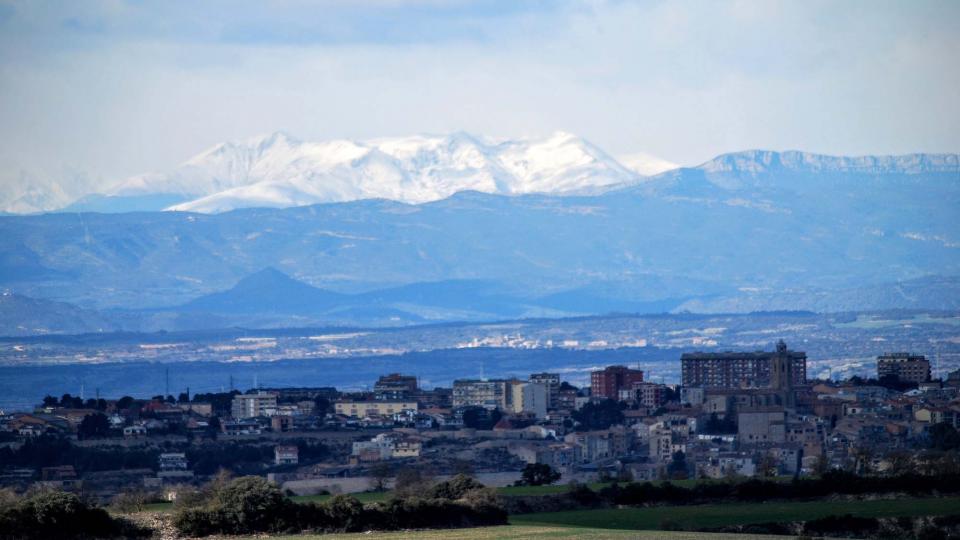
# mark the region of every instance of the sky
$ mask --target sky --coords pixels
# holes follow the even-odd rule
[[[614,155],[643,152],[683,165],[695,165],[724,152],[757,148],[851,155],[960,151],[960,1],[702,1],[640,2],[328,0],[324,1],[166,0],[0,1],[0,183],[27,173],[43,178],[77,173],[107,183],[138,173],[168,169],[216,143],[282,130],[304,140],[355,139],[456,131],[504,137],[539,136],[563,129],[583,137]]]

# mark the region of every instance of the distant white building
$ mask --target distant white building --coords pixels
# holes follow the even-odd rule
[[[258,392],[254,394],[243,394],[237,395],[233,398],[231,410],[231,417],[238,419],[242,419],[272,416],[277,413],[277,395],[273,393],[263,392]]]

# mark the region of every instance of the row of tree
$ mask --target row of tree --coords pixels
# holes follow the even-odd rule
[[[323,533],[470,527],[505,524],[507,516],[494,491],[467,477],[459,477],[435,485],[418,496],[394,497],[384,502],[364,505],[351,496],[339,495],[321,503],[294,503],[274,485],[259,477],[250,476],[224,482],[216,480],[205,488],[206,492],[194,497],[178,497],[178,507],[174,516],[174,525],[181,534],[198,537],[219,534],[249,534],[267,532],[277,533],[311,531]]]

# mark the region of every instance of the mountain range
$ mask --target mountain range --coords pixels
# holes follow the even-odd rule
[[[120,213],[73,211],[0,218],[0,285],[36,314],[45,301],[56,314],[67,305],[126,327],[159,328],[220,324],[295,324],[305,319],[332,324],[405,324],[418,321],[479,320],[618,312],[736,312],[779,309],[830,311],[899,308],[954,309],[960,302],[960,165],[956,154],[848,157],[758,150],[721,155],[701,165],[644,177],[576,138],[562,134],[538,141],[497,143],[456,133],[448,137],[380,141],[351,147],[359,156],[345,163],[330,157],[326,170],[343,173],[336,182],[316,168],[329,144],[298,143],[278,134],[250,144],[223,145],[173,172],[129,181],[100,202],[88,198],[86,204],[117,208],[132,204],[141,211]],[[362,198],[312,204],[310,198],[274,201],[276,207],[231,208],[260,202],[238,194],[285,182],[273,172],[299,169],[304,174],[288,180],[319,197]],[[390,169],[396,182],[383,183],[350,175]],[[288,301],[261,291],[286,289]],[[393,191],[394,196],[373,198],[375,190]],[[362,169],[377,160],[391,167]],[[492,192],[459,189],[464,185]]]
[[[592,144],[570,133],[557,132],[547,137],[532,139],[493,139],[460,132],[438,136],[414,136],[363,141],[341,140],[305,143],[281,132],[218,144],[168,171],[137,175],[96,191],[86,182],[76,186],[73,181],[28,188],[12,182],[5,192],[0,191],[0,210],[23,213],[37,210],[98,211],[137,211],[166,209],[210,213],[249,207],[285,207],[378,198],[410,203],[436,201],[466,190],[508,195],[530,193],[579,193],[642,182],[643,173],[661,172],[676,165],[642,153],[625,156],[626,166]],[[78,192],[86,192],[68,205],[65,201]]]

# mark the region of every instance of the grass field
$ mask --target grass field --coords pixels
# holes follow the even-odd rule
[[[553,484],[555,485],[532,486],[512,486],[496,488],[499,494],[505,496],[540,496],[564,493],[570,489],[569,484]],[[348,494],[363,503],[368,503],[384,501],[392,495],[392,490],[383,492],[361,492]],[[308,496],[294,496],[290,499],[297,502],[321,502],[329,499],[333,495],[310,495]],[[166,512],[172,510],[172,503],[151,503],[146,506],[145,511]],[[692,487],[703,480],[690,479],[672,481],[673,484],[683,487]],[[598,482],[586,484],[591,490],[598,491],[610,484]],[[791,477],[778,477],[776,480],[789,481]]]
[[[271,540],[358,540],[364,538],[372,538],[378,540],[510,540],[533,539],[568,540],[580,539],[597,540],[621,540],[625,539],[648,540],[783,540],[784,536],[697,533],[691,532],[643,531],[622,531],[588,528],[545,526],[500,526],[467,529],[378,533],[364,533],[321,535],[302,535],[271,538]]]
[[[349,493],[350,496],[355,498],[362,503],[368,503],[384,501],[392,495],[392,492],[388,491],[382,492],[371,492]],[[321,502],[330,499],[333,495],[311,495],[307,496],[294,496],[289,498],[297,503],[314,502]]]
[[[510,524],[544,527],[580,527],[597,529],[648,530],[660,528],[666,521],[683,528],[704,528],[772,522],[798,521],[816,519],[832,515],[849,514],[860,517],[887,517],[941,515],[960,513],[960,497],[947,498],[905,499],[897,500],[746,503],[639,508],[587,510],[519,515],[511,516]]]

